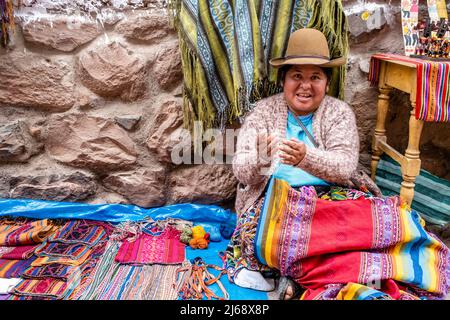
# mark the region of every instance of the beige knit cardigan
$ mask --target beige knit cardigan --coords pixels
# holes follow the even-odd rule
[[[359,139],[354,112],[345,102],[329,96],[325,96],[313,117],[313,135],[318,144],[318,148],[307,147],[304,159],[297,166],[317,177],[334,184],[351,187],[358,187],[364,183],[375,195],[381,195],[378,188],[367,175],[357,169],[359,154]],[[238,135],[236,150],[233,160],[233,171],[239,182],[237,192],[235,208],[238,213],[244,212],[262,195],[271,174],[274,170],[276,163],[272,163],[270,167],[258,160],[256,146],[258,133],[276,134],[281,138],[285,138],[286,132],[288,109],[283,93],[259,100],[253,110],[247,115]]]

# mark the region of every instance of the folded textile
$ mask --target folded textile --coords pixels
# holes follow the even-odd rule
[[[8,246],[31,245],[42,242],[57,229],[55,226],[51,225],[47,219],[41,220],[15,224],[8,222],[4,222],[0,223],[0,246]]]
[[[36,254],[40,257],[44,257],[63,258],[67,259],[78,260],[84,256],[85,256],[86,252],[92,253],[92,249],[89,246],[82,244],[63,243],[57,242],[47,242],[42,245],[36,250]]]
[[[21,246],[11,247],[1,246],[0,249],[0,259],[22,260],[30,258],[34,253],[38,245],[33,245],[29,246]]]
[[[0,295],[2,295],[9,294],[13,289],[21,280],[20,278],[14,278],[6,279],[0,278]]]
[[[48,279],[38,280],[30,280],[26,279],[21,281],[14,289],[13,294],[16,296],[22,296],[35,297],[55,299],[62,299],[71,294],[76,287],[78,283],[71,282],[67,282],[49,278]]]
[[[25,260],[18,260],[0,259],[0,278],[16,278],[21,277],[22,273],[28,268],[29,268],[31,264],[35,259],[34,255],[33,257],[30,258]]]
[[[84,244],[89,246],[93,246],[107,238],[107,234],[104,227],[100,225],[95,223],[91,223],[85,220],[72,220],[68,222],[51,236],[48,240],[50,242],[57,242],[79,244]]]
[[[80,253],[80,256],[75,259],[70,258],[72,257],[58,256],[39,256],[32,262],[31,266],[36,267],[55,263],[60,264],[72,266],[79,266],[83,264],[90,256],[92,252],[92,249],[87,249]]]
[[[8,300],[11,296],[10,294],[0,294],[0,300]]]
[[[141,233],[135,240],[130,240],[126,239],[120,247],[114,261],[125,264],[181,264],[185,259],[185,245],[180,240],[181,231],[180,231],[169,226],[159,235],[152,235],[145,232]]]
[[[51,278],[63,281],[67,281],[77,272],[84,268],[84,265],[79,267],[70,266],[56,263],[52,263],[38,267],[34,267],[32,266],[24,271],[21,278],[32,279],[37,279],[35,280],[42,279]]]

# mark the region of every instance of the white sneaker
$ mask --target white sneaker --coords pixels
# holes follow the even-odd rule
[[[256,271],[252,271],[245,268],[243,268],[235,275],[234,280],[235,284],[241,287],[248,288],[261,291],[271,291],[275,289],[274,279],[268,279],[264,278],[260,272]]]

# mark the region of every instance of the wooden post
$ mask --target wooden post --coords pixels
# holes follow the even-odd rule
[[[378,145],[378,141],[381,140],[386,141],[386,130],[385,126],[386,118],[389,106],[389,97],[391,90],[393,89],[384,84],[384,79],[385,71],[386,67],[385,62],[382,62],[380,68],[379,89],[380,93],[378,97],[377,112],[377,119],[374,136],[372,140],[371,175],[372,180],[375,181],[376,170],[380,157],[384,153]]]
[[[411,100],[412,108],[409,121],[409,133],[408,146],[405,152],[406,161],[402,167],[402,174],[403,180],[401,184],[400,197],[406,201],[410,205],[412,202],[414,195],[414,191],[415,181],[420,172],[421,163],[419,145],[424,121],[415,119],[415,110],[416,106],[415,95],[411,94]]]

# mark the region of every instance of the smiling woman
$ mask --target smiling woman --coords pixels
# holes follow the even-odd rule
[[[314,65],[295,65],[290,67],[287,71],[283,82],[284,96],[289,107],[296,115],[301,116],[307,115],[315,111],[319,106],[325,96],[327,90],[328,80],[326,73],[322,68]]]
[[[345,102],[327,95],[329,81],[332,68],[345,65],[345,57],[331,58],[325,35],[318,30],[305,28],[291,34],[285,56],[270,60],[271,65],[280,69],[283,92],[259,101],[247,117],[240,131],[233,161],[234,174],[239,181],[235,206],[239,215],[236,228],[226,252],[226,264],[230,277],[237,285],[263,291],[273,291],[276,283],[262,274],[280,275],[281,279],[278,283],[277,297],[281,299],[293,298],[302,290],[304,299],[337,299],[350,296],[344,293],[358,285],[364,299],[405,299],[413,297],[394,282],[408,283],[408,279],[420,279],[413,285],[437,295],[443,295],[447,289],[439,281],[444,278],[440,263],[445,260],[448,252],[445,246],[425,233],[415,212],[404,206],[397,197],[381,198],[380,190],[368,176],[357,171],[359,152],[359,139],[353,110]],[[417,256],[399,250],[386,254],[388,246],[408,247],[407,241],[416,242],[423,254],[436,256],[437,262],[429,269],[426,277],[414,270],[424,270],[430,265],[417,260]],[[412,224],[420,231],[415,239],[398,237],[396,230],[409,234],[403,227]],[[399,259],[405,255],[409,265],[420,265],[419,269],[404,269],[403,274],[394,269],[405,267]],[[430,274],[440,280],[433,284],[426,282]],[[376,282],[378,290],[369,289],[369,280]],[[434,242],[436,250],[418,243]],[[395,268],[392,261],[399,261]]]

